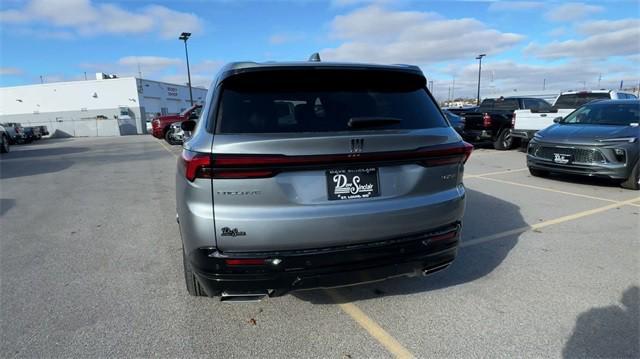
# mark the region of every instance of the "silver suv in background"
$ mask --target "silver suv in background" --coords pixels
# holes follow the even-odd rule
[[[193,295],[221,296],[222,300],[247,300],[280,295],[293,290],[347,285],[395,277],[430,273],[447,267],[456,257],[465,203],[465,189],[462,182],[463,166],[473,149],[450,126],[425,86],[426,79],[418,67],[404,65],[382,66],[376,65],[304,62],[300,63],[233,63],[224,67],[210,88],[200,121],[184,121],[184,131],[194,131],[179,160],[176,180],[178,221],[183,245],[185,279],[188,292]]]

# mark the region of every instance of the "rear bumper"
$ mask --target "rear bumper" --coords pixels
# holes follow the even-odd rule
[[[475,141],[480,140],[488,140],[493,139],[493,135],[492,131],[488,130],[475,130],[465,129],[462,135],[463,138]]]
[[[511,133],[512,137],[519,138],[526,140],[531,140],[537,131],[538,130],[518,130],[514,129]]]
[[[253,291],[266,291],[273,296],[281,295],[294,290],[335,287],[382,280],[399,276],[413,276],[446,268],[455,258],[458,247],[461,225],[457,223],[437,230],[388,240],[348,246],[309,250],[255,253],[221,253],[212,248],[200,248],[189,254],[189,261],[202,286],[210,296],[215,296],[224,291],[249,293]],[[227,260],[264,258],[264,265],[228,265]]]

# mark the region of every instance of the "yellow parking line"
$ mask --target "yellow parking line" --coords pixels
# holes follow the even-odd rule
[[[528,170],[527,166],[524,168],[515,169],[511,170],[508,170],[493,172],[478,174],[473,174],[467,175],[465,174],[463,178],[476,178],[486,176],[504,174],[516,172],[519,172]]]
[[[520,183],[499,179],[486,177],[482,176],[472,177],[470,178],[476,178],[507,184],[528,188],[546,191],[556,193],[579,197],[597,200],[609,202],[617,203],[617,201],[605,198],[592,196],[570,192],[548,188]]]
[[[639,201],[640,197],[632,199],[617,202],[604,206],[589,210],[582,211],[577,213],[538,223],[528,226],[522,227],[486,236],[473,239],[462,243],[460,247],[466,247],[484,243],[511,235],[522,233],[532,229],[534,230],[557,224],[566,222],[585,217],[599,213],[615,208],[626,205],[637,205],[633,202]]]
[[[327,293],[340,307],[347,314],[353,319],[375,339],[388,350],[391,354],[397,358],[414,358],[415,356],[410,352],[373,320],[369,317],[353,303],[344,303],[345,299],[334,290],[328,290]]]
[[[172,155],[177,158],[179,156],[173,152],[170,148],[166,147],[162,141],[157,141],[160,145]]]

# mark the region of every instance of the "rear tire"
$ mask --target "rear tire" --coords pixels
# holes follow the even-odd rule
[[[630,176],[625,181],[621,183],[621,187],[633,190],[640,190],[640,171],[639,167],[640,163],[639,159],[631,172]]]
[[[549,171],[544,170],[536,169],[529,167],[529,171],[532,176],[537,177],[546,177],[549,175]]]
[[[207,296],[206,292],[202,288],[197,278],[194,274],[188,261],[183,247],[183,261],[185,280],[186,286],[188,293],[192,296]]]
[[[9,138],[5,135],[3,133],[0,146],[0,153],[8,153],[10,150],[10,143]]]
[[[515,141],[513,137],[511,135],[512,131],[513,130],[509,128],[505,128],[501,130],[500,131],[500,132],[497,139],[495,140],[493,145],[496,150],[508,150],[512,148],[513,148]]]

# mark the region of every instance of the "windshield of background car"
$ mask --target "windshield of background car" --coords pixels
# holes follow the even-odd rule
[[[633,124],[637,125],[640,121],[640,102],[635,102],[627,103],[596,103],[584,106],[573,112],[562,121],[563,124],[580,124],[603,125],[611,125],[628,126]]]
[[[253,133],[312,132],[354,131],[348,125],[350,118],[397,119],[401,121],[382,126],[366,127],[367,130],[376,129],[385,130],[447,127],[448,125],[434,102],[424,88],[425,78],[416,74],[391,71],[310,70],[263,71],[238,75],[226,80],[223,84],[221,101],[216,120],[216,132],[228,134]]]
[[[592,93],[587,92],[583,93],[568,94],[560,95],[557,100],[553,107],[556,109],[575,109],[594,100],[601,99],[609,99],[611,98],[609,93]]]

